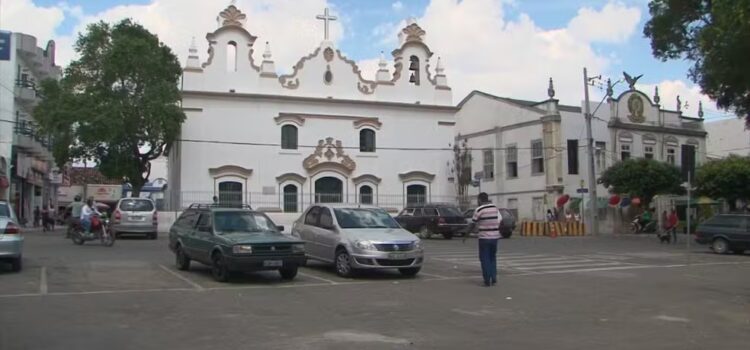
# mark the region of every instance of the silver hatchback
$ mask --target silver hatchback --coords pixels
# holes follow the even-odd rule
[[[17,272],[21,270],[22,266],[22,251],[24,238],[21,234],[20,228],[14,212],[10,204],[5,201],[0,201],[0,262],[9,262],[11,266],[12,271]]]
[[[151,239],[157,239],[158,221],[157,211],[154,203],[151,199],[143,198],[124,198],[119,200],[115,209],[111,223],[111,228],[116,237],[122,234],[145,234]]]
[[[335,264],[336,272],[343,277],[352,277],[358,269],[398,269],[404,276],[414,276],[420,271],[424,258],[422,243],[419,238],[404,229],[384,210],[376,207],[325,205],[316,205],[307,209],[304,213],[293,225],[291,234],[305,241],[307,254],[309,258]]]

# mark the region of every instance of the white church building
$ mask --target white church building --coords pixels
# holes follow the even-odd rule
[[[391,74],[383,58],[375,80],[364,79],[357,65],[341,53],[328,38],[328,21],[336,19],[326,13],[318,18],[325,21],[326,33],[320,46],[295,64],[290,74],[277,75],[270,43],[259,41],[245,22],[246,16],[232,4],[218,16],[218,29],[206,35],[209,46],[208,57],[202,61],[193,45],[184,69],[182,105],[187,117],[182,127],[179,139],[169,152],[169,193],[173,208],[179,210],[194,202],[218,201],[250,204],[253,208],[268,211],[299,212],[314,202],[343,202],[372,204],[396,211],[411,202],[439,201],[453,193],[453,186],[448,180],[456,112],[441,62],[425,43],[425,31],[413,22],[400,31],[400,46],[393,51],[394,70]],[[253,60],[255,50],[263,50],[263,62]]]

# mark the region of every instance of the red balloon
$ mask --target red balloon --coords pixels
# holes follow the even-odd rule
[[[621,198],[617,195],[612,195],[614,196],[610,197],[609,202],[610,205],[615,206],[619,204],[621,200]]]
[[[636,206],[640,205],[641,201],[640,198],[636,197],[635,197],[631,200],[631,204]]]
[[[557,207],[562,207],[570,200],[570,196],[566,194],[558,198],[557,203]]]

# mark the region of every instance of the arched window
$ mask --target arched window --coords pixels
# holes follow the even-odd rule
[[[227,42],[227,48],[226,52],[227,56],[227,72],[237,72],[237,43],[233,41]]]
[[[422,204],[426,203],[426,197],[427,191],[426,186],[422,185],[408,185],[407,188],[407,206],[410,206],[418,204]]]
[[[297,186],[290,184],[283,187],[283,206],[284,212],[292,212],[290,213],[298,212],[298,197],[297,190],[298,192]]]
[[[419,86],[420,84],[420,65],[419,58],[416,56],[411,56],[410,59],[409,71],[411,72],[410,74],[410,78],[409,82],[415,85]]]
[[[281,129],[281,145],[282,149],[298,149],[298,130],[296,126],[290,125],[284,125]]]
[[[362,204],[366,204],[370,205],[373,204],[373,188],[367,185],[364,185],[359,188],[359,202]]]
[[[375,152],[376,148],[376,144],[375,133],[372,129],[364,129],[360,131],[360,152]]]
[[[233,206],[242,204],[243,194],[243,184],[239,182],[233,181],[225,181],[219,183],[218,186],[219,194],[218,198],[219,204]]]

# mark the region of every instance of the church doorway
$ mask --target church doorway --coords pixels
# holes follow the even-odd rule
[[[298,201],[297,186],[290,184],[283,187],[283,206],[284,212],[289,212],[291,213],[298,212]]]
[[[407,206],[410,206],[420,204],[426,204],[427,190],[426,186],[422,185],[408,185],[407,188]]]
[[[333,177],[324,177],[315,181],[315,203],[343,203],[343,182],[337,178]]]

